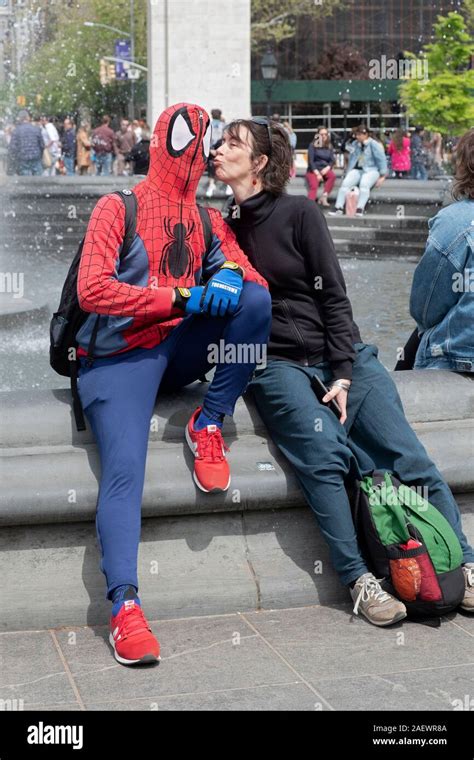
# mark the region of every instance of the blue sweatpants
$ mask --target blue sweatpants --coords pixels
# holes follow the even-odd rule
[[[245,389],[256,363],[231,363],[227,361],[213,365],[208,361],[210,348],[223,340],[225,346],[256,346],[255,357],[261,356],[268,339],[271,322],[271,301],[268,291],[257,283],[245,282],[238,306],[233,316],[220,318],[203,315],[187,316],[161,344],[152,349],[136,349],[114,356],[96,359],[89,369],[82,358],[79,372],[78,389],[85,414],[92,428],[99,451],[101,472],[96,518],[96,527],[101,556],[100,569],[105,575],[107,586],[106,598],[111,599],[113,591],[118,585],[131,584],[138,589],[137,560],[141,528],[141,509],[150,421],[161,382],[168,388],[179,388],[194,382],[216,365],[216,370],[205,397],[206,412],[232,415],[237,400]],[[252,359],[251,353],[242,351],[243,358]]]

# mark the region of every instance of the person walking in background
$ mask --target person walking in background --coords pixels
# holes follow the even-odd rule
[[[318,189],[320,182],[324,182],[324,190],[322,195],[318,202],[322,206],[329,207],[328,197],[334,186],[336,178],[333,168],[335,161],[335,157],[328,130],[325,126],[320,126],[313,140],[308,149],[308,167],[306,175],[306,180],[308,188],[308,198],[314,201],[316,200]]]
[[[61,155],[61,141],[57,130],[50,117],[44,115],[40,117],[41,130],[45,146],[49,154],[51,165],[43,170],[43,174],[46,176],[54,176],[56,172],[56,164]]]
[[[107,176],[111,174],[112,164],[112,158],[116,151],[115,140],[115,134],[110,127],[110,116],[104,115],[102,118],[102,124],[93,130],[91,142],[95,157],[96,171],[97,175]]]
[[[13,132],[9,147],[9,154],[19,176],[40,176],[43,172],[42,158],[45,145],[40,127],[36,126],[32,124],[29,112],[26,110],[21,110],[18,115],[18,124]]]
[[[388,146],[387,151],[391,158],[391,164],[394,175],[397,178],[403,178],[407,176],[411,168],[411,162],[410,153],[411,151],[410,140],[404,133],[403,129],[396,129]]]
[[[141,127],[138,119],[134,119],[132,122],[132,129],[134,133],[136,143],[140,141],[142,137],[142,127]]]
[[[76,145],[76,133],[74,125],[71,119],[67,118],[64,121],[64,131],[61,139],[63,159],[67,175],[74,175],[75,171]]]
[[[443,173],[443,166],[442,143],[442,136],[440,132],[433,132],[429,145],[432,152],[433,160],[433,164],[437,171]]]
[[[126,157],[130,152],[135,144],[136,140],[134,132],[127,119],[121,119],[120,128],[115,134],[116,153],[117,157],[115,165],[115,175],[123,175],[128,174],[128,170]],[[140,133],[143,134],[142,128]]]
[[[427,180],[427,170],[426,166],[427,162],[427,155],[423,139],[425,131],[423,126],[416,126],[413,134],[411,138],[411,144],[412,178],[416,180]]]
[[[133,174],[138,175],[147,175],[149,167],[150,157],[150,140],[151,134],[150,130],[144,128],[141,131],[141,137],[140,141],[136,142],[130,152],[125,157],[125,161],[133,163]]]
[[[76,154],[78,171],[80,175],[86,175],[89,171],[91,164],[91,144],[90,125],[88,121],[84,120],[81,121],[76,140],[77,144],[77,152]]]
[[[442,209],[435,217],[429,220],[429,236],[424,254],[417,266],[414,274],[410,299],[410,313],[417,323],[421,339],[417,350],[414,369],[441,369],[474,373],[474,144],[474,127],[459,140],[456,153],[455,182],[453,192],[455,202]]]
[[[369,199],[372,186],[380,187],[385,180],[388,171],[386,157],[383,147],[380,143],[369,136],[369,131],[365,125],[361,125],[355,130],[356,143],[352,151],[349,155],[348,171],[339,189],[334,210],[329,212],[330,215],[343,215],[346,196],[351,188],[358,186],[360,190],[357,205],[356,215],[361,216],[365,214],[365,207]]]

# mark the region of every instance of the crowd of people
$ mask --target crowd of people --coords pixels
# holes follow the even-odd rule
[[[61,123],[47,115],[33,116],[24,109],[19,112],[15,123],[0,127],[0,145],[6,157],[6,174],[23,176],[88,175],[113,175],[146,174],[149,166],[149,150],[151,131],[145,119],[136,119],[131,122],[123,117],[118,123],[106,114],[100,118],[100,122],[94,129],[88,119],[81,119],[77,124],[67,116]]]

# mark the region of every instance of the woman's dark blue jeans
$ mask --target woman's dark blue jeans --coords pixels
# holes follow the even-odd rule
[[[348,395],[347,419],[343,426],[328,407],[319,402],[311,386],[311,379],[316,373],[326,385],[334,379],[328,362],[308,367],[288,361],[270,360],[265,369],[256,371],[248,389],[253,394],[258,410],[274,441],[293,467],[305,496],[315,514],[330,551],[331,558],[343,584],[348,584],[367,571],[357,543],[348,497],[344,485],[345,478],[351,472],[362,476],[374,469],[388,469],[407,485],[428,487],[428,500],[445,516],[453,528],[461,544],[465,562],[474,562],[474,552],[462,531],[459,509],[449,488],[406,419],[397,389],[389,374],[377,358],[379,349],[374,345],[355,343],[357,355],[353,367],[352,385]]]

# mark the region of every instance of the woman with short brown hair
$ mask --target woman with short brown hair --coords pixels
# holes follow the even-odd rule
[[[313,200],[283,192],[290,173],[291,153],[286,133],[278,125],[261,118],[234,121],[224,132],[224,141],[215,155],[216,177],[231,186],[235,197],[228,221],[248,259],[268,282],[272,303],[272,322],[265,368],[257,369],[248,387],[273,440],[293,468],[307,500],[315,514],[342,583],[349,587],[355,610],[375,625],[388,626],[406,617],[406,606],[389,594],[367,568],[359,548],[344,483],[357,466],[363,475],[375,469],[391,470],[406,485],[425,485],[429,490],[429,499],[451,524],[463,549],[467,587],[461,607],[474,612],[474,552],[463,533],[459,509],[449,488],[408,423],[395,384],[377,357],[378,347],[363,343],[347,296],[344,279],[323,213]],[[320,382],[331,387],[319,394]],[[337,400],[337,415],[328,403]]]

